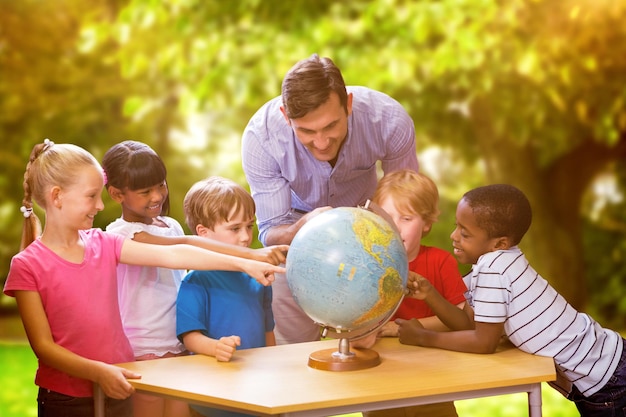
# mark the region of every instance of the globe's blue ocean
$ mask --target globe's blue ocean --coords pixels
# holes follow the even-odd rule
[[[298,305],[317,323],[341,332],[374,327],[389,318],[402,299],[407,281],[408,265],[406,252],[400,237],[387,221],[375,213],[362,208],[345,207],[328,210],[308,221],[294,237],[288,253],[286,263],[288,285]]]

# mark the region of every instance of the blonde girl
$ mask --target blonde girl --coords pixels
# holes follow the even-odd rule
[[[104,208],[101,196],[104,183],[102,168],[92,155],[80,147],[69,144],[55,144],[48,140],[33,147],[24,176],[24,194],[22,210],[25,220],[22,244],[24,249],[13,257],[3,293],[15,298],[31,346],[39,361],[35,382],[39,386],[38,412],[41,417],[93,417],[93,383],[99,384],[107,397],[106,410],[108,416],[124,417],[132,415],[132,404],[129,398],[134,390],[126,378],[140,378],[139,374],[127,371],[112,364],[134,360],[133,352],[123,330],[118,304],[116,266],[121,263],[164,267],[174,269],[220,269],[246,272],[264,285],[273,282],[275,272],[285,272],[282,268],[267,263],[220,254],[189,245],[164,246],[141,243],[93,228],[94,216]],[[33,200],[45,212],[45,227],[38,237],[39,221],[33,210]]]

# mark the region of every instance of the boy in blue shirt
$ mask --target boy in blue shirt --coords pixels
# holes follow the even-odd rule
[[[190,352],[212,356],[223,362],[229,361],[237,350],[275,345],[274,322],[271,305],[272,297],[272,286],[263,286],[246,274],[236,271],[190,271],[182,282],[177,299],[177,319],[176,334]],[[221,177],[211,177],[193,185],[184,198],[184,210],[187,225],[193,233],[226,243],[249,247],[253,238],[255,205],[251,196],[244,188],[232,181]],[[191,406],[205,416],[238,416],[245,415],[205,407]]]

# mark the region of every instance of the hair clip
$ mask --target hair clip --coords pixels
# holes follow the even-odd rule
[[[31,208],[24,207],[26,206],[22,206],[21,205],[20,210],[25,218],[29,218],[33,212],[32,206]]]
[[[102,170],[103,178],[104,181],[104,185],[107,185],[108,179],[106,171],[103,168]]]
[[[46,149],[54,145],[54,142],[47,138],[45,138],[43,144],[44,142],[44,149]]]

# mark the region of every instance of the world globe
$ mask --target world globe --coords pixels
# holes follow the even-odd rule
[[[380,215],[364,208],[342,207],[328,210],[309,220],[296,234],[290,246],[286,261],[286,274],[288,285],[295,301],[310,318],[321,326],[330,337],[350,339],[358,338],[382,326],[392,315],[403,298],[407,282],[408,268],[407,256],[402,240],[393,225]]]

